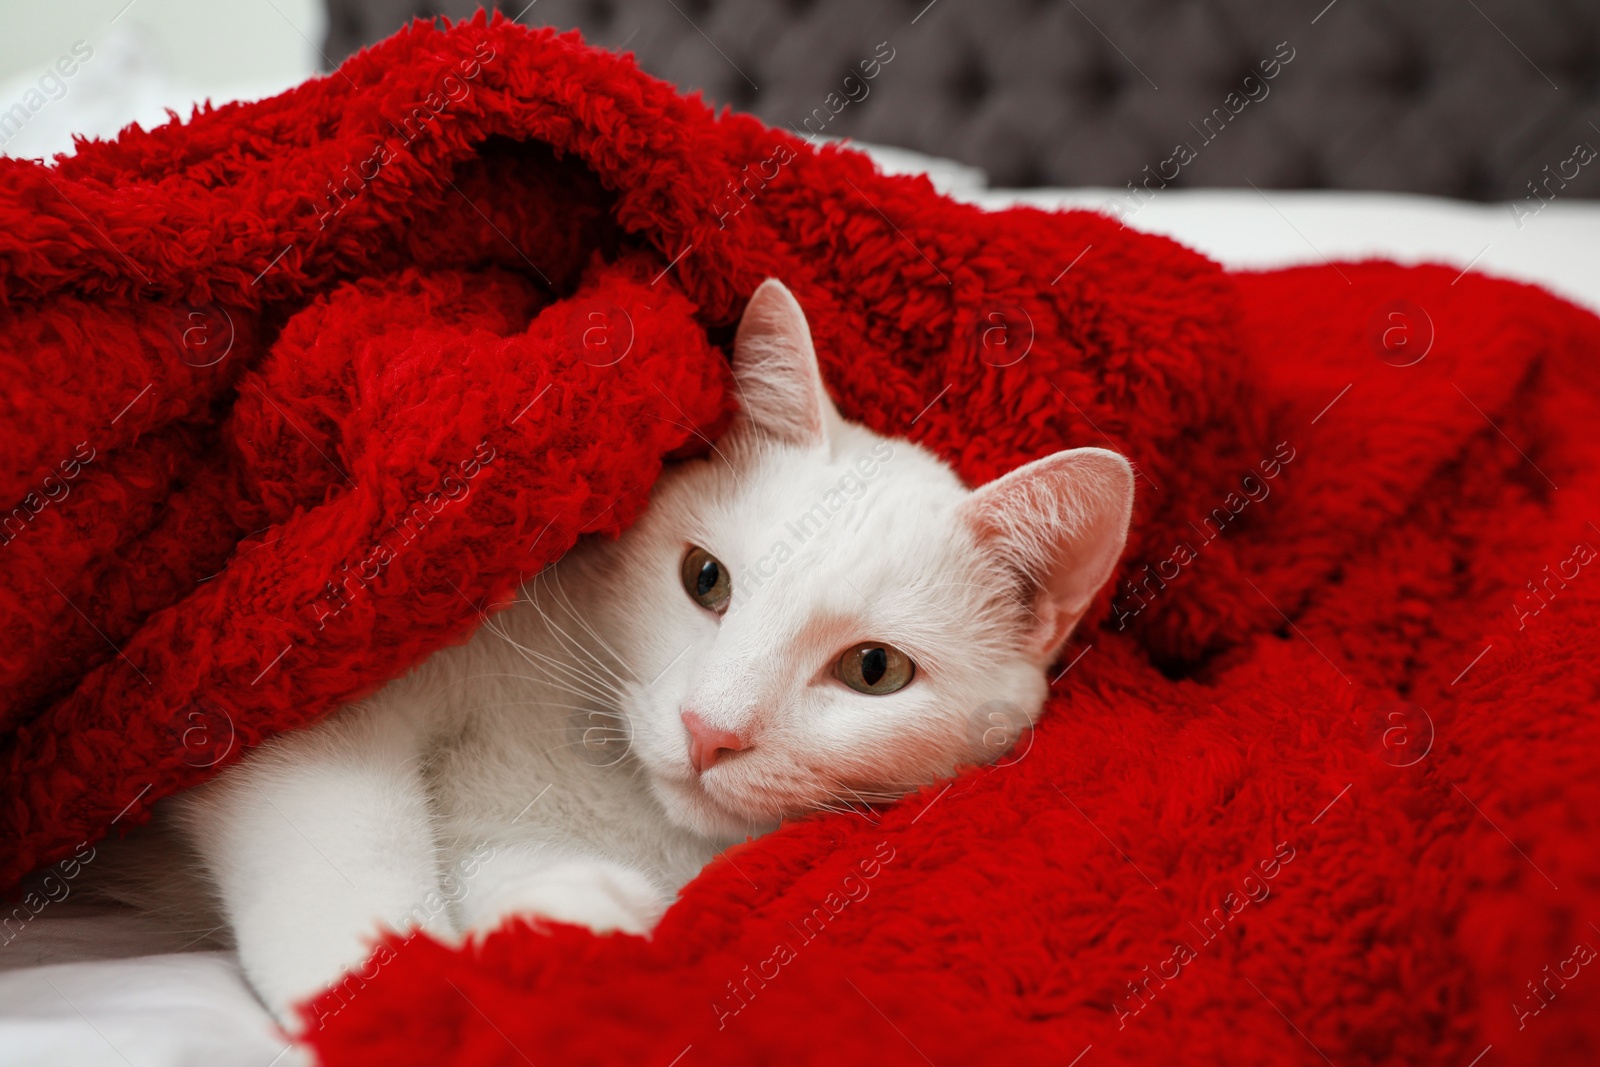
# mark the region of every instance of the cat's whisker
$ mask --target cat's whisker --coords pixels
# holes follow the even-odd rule
[[[541,665],[532,658],[538,653],[519,648],[518,652],[532,665],[547,670],[543,683],[561,691],[602,703],[612,703],[616,695],[603,682],[586,676],[569,665],[551,659]]]
[[[562,678],[582,686],[600,701],[611,702],[620,694],[609,678],[598,675],[583,664],[547,654],[533,647],[513,644],[530,665],[546,672],[546,678],[555,681],[549,671],[553,669],[562,671]]]
[[[847,786],[845,787],[863,806],[870,807],[876,803],[885,803],[883,795],[870,791],[864,794],[856,789]]]
[[[817,805],[820,809],[843,814],[859,813],[859,806],[850,802],[849,800],[830,791],[829,796],[832,801],[819,801]]]
[[[613,658],[621,669],[633,674],[622,654],[617,652],[599,631],[592,627],[573,601],[562,582],[562,573],[551,568],[544,582],[555,589],[555,594],[566,607],[566,613],[591,637]]]
[[[599,731],[609,736],[630,737],[630,733],[622,727],[596,724],[579,727],[574,723],[568,723],[559,726],[537,727],[524,727],[519,731],[528,735],[570,735],[577,732]]]
[[[610,670],[598,657],[590,653],[592,659],[621,683],[637,683],[638,680],[624,658],[577,610],[561,583],[559,572],[551,571],[546,584],[554,586],[558,597],[567,609],[569,616],[612,657],[618,668],[626,672],[630,677],[625,679]]]
[[[626,686],[627,682],[608,668],[576,639],[558,624],[554,620],[541,604],[534,602],[532,606],[539,615],[549,631],[567,651],[576,653],[603,670],[618,684]],[[608,681],[606,688],[616,690]],[[598,682],[600,677],[589,672]]]
[[[460,710],[467,712],[497,708],[522,706],[559,708],[573,710],[592,711],[597,714],[618,714],[598,708],[592,708],[588,705],[572,705],[541,699],[534,699],[501,701],[465,706]]]
[[[561,684],[553,679],[543,679],[539,681],[540,685],[565,695],[588,701],[584,706],[589,707],[606,702],[609,698],[597,696],[589,690]],[[544,703],[540,701],[534,703]]]
[[[497,634],[535,668],[541,668],[540,660],[546,669],[553,668],[560,671],[567,680],[586,687],[587,694],[602,702],[613,703],[620,694],[607,680],[583,669],[582,665],[558,659],[518,642],[502,632]]]
[[[468,680],[483,678],[508,678],[528,683],[535,687],[547,687],[576,696],[592,699],[601,699],[606,706],[610,706],[609,694],[604,698],[597,698],[590,692],[562,684],[547,674],[541,675],[529,675],[508,673],[490,672],[466,676]],[[530,701],[527,703],[542,703],[542,701]]]

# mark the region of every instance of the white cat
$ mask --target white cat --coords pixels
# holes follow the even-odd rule
[[[366,960],[381,929],[421,929],[446,939],[492,929],[511,916],[541,917],[606,930],[647,933],[684,884],[724,847],[809,811],[895,797],[997,754],[987,708],[1017,708],[1009,739],[1037,717],[1048,688],[1044,673],[1118,560],[1130,521],[1134,476],[1122,456],[1092,447],[1056,453],[971,493],[928,451],[841,420],[826,395],[802,310],[786,288],[770,279],[754,294],[738,330],[732,365],[743,409],[712,454],[663,473],[645,515],[617,541],[588,540],[534,580],[466,644],[441,651],[402,678],[315,726],[270,740],[208,784],[169,800],[164,817],[197,854],[254,987],[280,1017]]]

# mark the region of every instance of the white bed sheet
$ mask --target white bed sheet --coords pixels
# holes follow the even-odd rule
[[[1589,309],[1600,313],[1600,205],[1593,202],[1553,202],[1519,228],[1508,204],[1479,205],[1423,196],[1360,192],[1216,190],[1165,191],[1124,221],[1131,227],[1172,237],[1233,269],[1258,270],[1296,265],[1380,258],[1408,264],[1443,263],[1459,269],[1535,283]],[[1050,207],[1102,208],[1112,195],[1109,191],[976,192],[968,198],[989,208],[1025,202]]]
[[[1160,191],[1124,215],[1132,196],[1112,189],[987,189],[980,170],[898,149],[864,146],[889,172],[927,172],[936,186],[951,196],[992,210],[1023,203],[1041,208],[1096,210],[1119,217],[1131,228],[1171,237],[1233,269],[1250,270],[1378,258],[1409,264],[1438,263],[1538,285],[1600,314],[1600,201],[1552,201],[1535,210],[1522,203],[1522,220],[1509,204],[1476,204],[1431,197],[1390,193],[1216,189]]]
[[[236,955],[230,951],[192,950],[189,938],[168,934],[126,908],[84,905],[70,897],[48,905],[0,949],[0,1064],[13,1067],[306,1067],[310,1060],[280,1032],[243,979]]]
[[[83,910],[70,903],[50,906],[13,942],[0,946],[0,1067],[232,1067],[285,1067],[303,1062],[249,991],[231,952],[179,951],[125,912]],[[1470,205],[1423,197],[1356,193],[1209,190],[1162,192],[1125,220],[1133,228],[1170,236],[1233,268],[1256,269],[1379,256],[1409,263],[1433,261],[1537,283],[1600,313],[1600,204],[1557,201],[1520,227],[1507,205]],[[166,104],[186,115],[194,98],[249,98],[280,87],[219,87],[205,93],[172,82],[132,57],[111,55],[94,70],[109,76],[105,86],[85,79],[70,96],[35,116],[26,146],[10,145],[14,152],[37,156],[70,149],[72,130],[109,135],[127,122],[159,120]],[[944,192],[990,209],[1020,203],[1042,207],[1102,209],[1117,198],[1112,190],[989,190],[978,169],[897,150],[864,146],[890,171],[925,171]]]

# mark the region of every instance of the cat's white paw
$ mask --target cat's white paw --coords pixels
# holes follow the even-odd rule
[[[645,935],[655,926],[672,899],[643,874],[631,868],[610,861],[585,859],[564,861],[504,885],[483,900],[470,926],[474,932],[488,932],[513,916],[538,917],[586,927],[596,932],[615,931]]]

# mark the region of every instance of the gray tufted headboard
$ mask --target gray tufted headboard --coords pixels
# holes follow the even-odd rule
[[[996,185],[1121,186],[1156,174],[1169,185],[1397,190],[1475,199],[1516,200],[1532,195],[1600,196],[1600,2],[1593,0],[950,0],[536,0],[505,0],[501,9],[527,24],[575,28],[599,46],[634,52],[646,71],[779,126],[900,146],[982,166]],[[470,0],[331,0],[326,54],[335,61],[417,16],[466,16],[480,5]]]

